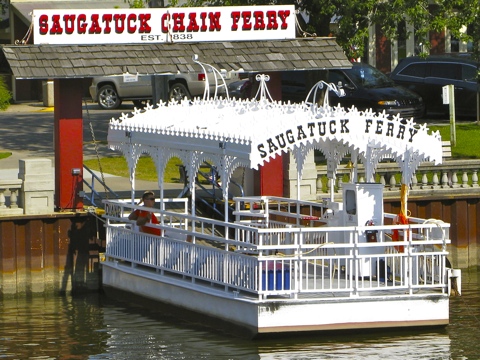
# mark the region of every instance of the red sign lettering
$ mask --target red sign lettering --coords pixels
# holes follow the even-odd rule
[[[183,8],[145,9],[104,9],[76,10],[68,9],[34,10],[34,40],[36,44],[47,43],[54,44],[125,43],[151,42],[214,41],[232,41],[244,39],[264,39],[295,38],[294,17],[294,5],[259,5],[258,6]]]
[[[237,31],[239,27],[239,22],[243,23],[241,24],[241,30],[246,31],[254,29],[255,30],[277,30],[279,25],[277,20],[279,19],[281,23],[281,28],[284,29],[288,28],[287,19],[290,14],[290,11],[268,11],[265,13],[261,11],[257,11],[253,12],[253,19],[254,23],[251,22],[252,18],[252,11],[233,11],[231,14],[232,22],[231,31]]]
[[[138,18],[140,22],[139,29],[139,33],[149,33],[151,32],[151,28],[148,22],[151,18],[151,14],[140,14]]]
[[[64,33],[69,34],[85,34],[88,27],[88,34],[110,34],[112,29],[111,24],[114,20],[115,33],[122,34],[127,28],[127,32],[132,34],[137,32],[142,33],[149,33],[151,28],[148,22],[151,18],[151,14],[141,14],[137,15],[133,13],[127,15],[125,14],[103,14],[100,20],[100,14],[92,14],[88,20],[86,14],[64,14],[61,20],[60,15],[54,14],[50,18],[46,15],[39,16],[39,34],[44,35],[48,34],[55,35],[59,35]]]

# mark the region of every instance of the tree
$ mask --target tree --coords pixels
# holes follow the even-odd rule
[[[330,35],[330,30],[326,28],[325,24],[330,24],[330,19],[336,19],[338,26],[334,29],[333,33],[349,58],[355,59],[362,55],[369,37],[368,30],[369,26],[374,24],[380,27],[384,35],[391,40],[397,39],[399,35],[398,26],[406,20],[414,26],[417,43],[423,43],[426,51],[422,54],[427,56],[430,45],[430,32],[441,32],[448,28],[449,32],[462,41],[471,41],[473,45],[472,50],[474,58],[480,61],[480,0],[385,0],[381,1],[373,0],[303,0],[299,7],[310,15],[309,30],[321,36]],[[477,71],[477,78],[480,86],[480,67]],[[477,94],[477,103],[480,97]],[[462,31],[467,28],[469,32]]]
[[[430,31],[441,32],[447,27],[453,35],[464,41],[472,41],[474,56],[480,59],[480,0],[299,0],[297,6],[301,10],[307,14],[308,19],[305,31],[320,36],[335,36],[349,58],[357,58],[364,53],[365,45],[368,41],[368,26],[375,24],[379,26],[386,37],[391,40],[398,39],[398,26],[406,20],[414,25],[417,42],[424,44],[426,49],[430,49]],[[192,7],[207,6],[266,5],[292,4],[292,0],[187,0],[182,6]],[[179,6],[180,0],[170,0],[170,6]],[[461,31],[464,26],[468,28],[468,35]],[[333,20],[336,26],[332,29],[330,25]],[[136,2],[140,0],[128,0]]]
[[[147,6],[147,5],[146,1],[142,0],[127,0],[129,5],[129,8],[146,8]]]
[[[474,50],[478,55],[480,42],[480,2],[476,0],[389,0],[382,1],[374,0],[305,0],[300,3],[299,7],[310,15],[308,30],[320,36],[330,35],[330,30],[326,26],[332,18],[337,20],[337,26],[333,31],[332,35],[336,36],[339,43],[350,58],[354,58],[363,53],[365,45],[368,40],[368,26],[375,24],[379,26],[386,37],[392,40],[398,38],[398,27],[401,22],[408,21],[414,25],[416,39],[425,45],[428,50],[430,46],[430,31],[441,32],[447,27],[452,34],[463,40],[471,40],[474,44]],[[460,31],[464,25],[472,31],[467,35]]]
[[[5,82],[3,77],[0,77],[0,110],[5,110],[9,107],[12,97],[12,95],[7,86]]]
[[[414,25],[417,42],[424,44],[425,49],[430,49],[430,31],[441,32],[446,28],[455,36],[463,41],[472,41],[474,56],[480,60],[480,0],[300,0],[297,7],[307,14],[308,19],[305,31],[320,36],[335,36],[349,58],[355,59],[363,55],[369,36],[369,26],[375,24],[380,27],[384,35],[391,40],[397,39],[399,25],[406,20]],[[208,6],[266,5],[292,4],[291,0],[187,0],[183,6],[191,7]],[[170,0],[170,6],[179,6],[179,0]],[[461,28],[468,27],[468,36]],[[128,0],[136,3],[142,0]],[[332,20],[336,26],[331,28]]]

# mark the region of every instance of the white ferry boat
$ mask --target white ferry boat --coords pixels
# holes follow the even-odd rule
[[[245,329],[253,336],[270,333],[438,326],[448,325],[449,320],[449,297],[453,289],[459,294],[461,290],[461,273],[448,265],[449,224],[437,219],[421,219],[406,213],[408,188],[419,163],[427,161],[440,163],[442,159],[441,136],[409,119],[388,119],[386,115],[328,106],[328,95],[320,107],[314,100],[292,105],[273,101],[268,96],[267,76],[256,76],[260,82],[259,91],[254,100],[210,99],[207,92],[203,99],[185,100],[180,103],[157,104],[110,121],[108,136],[109,146],[124,153],[130,170],[132,187],[132,201],[105,200],[107,234],[106,251],[102,260],[103,284],[105,291],[115,290],[184,309]],[[135,204],[135,168],[140,155],[146,153],[154,159],[159,179],[163,179],[165,168],[170,158],[177,157],[183,161],[188,176],[189,198],[164,198],[164,184],[159,180],[159,202],[148,210],[156,214],[160,224],[145,225],[158,230],[159,236],[139,231],[128,216],[135,209],[146,208]],[[271,159],[289,152],[294,156],[297,172],[297,198],[246,195],[229,198],[229,184],[235,169],[258,169]],[[349,154],[353,165],[349,183],[343,183],[340,198],[335,197],[332,185],[330,197],[319,201],[305,201],[300,198],[300,184],[307,154],[317,149],[326,156],[329,179],[334,179],[341,160]],[[223,221],[198,215],[196,175],[205,160],[216,168],[222,182]],[[384,158],[394,159],[402,169],[402,214],[383,213],[383,185],[375,183],[375,166]],[[334,85],[320,82],[312,90],[312,95],[323,88],[339,91]],[[359,177],[358,163],[363,163],[365,174]]]

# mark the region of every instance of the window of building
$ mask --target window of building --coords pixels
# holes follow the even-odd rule
[[[420,55],[420,54],[425,52],[424,44],[420,41],[419,37],[417,34],[417,29],[415,29],[414,32],[414,54],[416,55]]]
[[[450,52],[459,52],[460,50],[460,40],[456,37],[452,35],[451,38],[451,45]]]
[[[406,45],[407,35],[406,22],[404,21],[400,21],[397,28],[397,32],[398,36],[397,40],[398,48],[398,60],[400,60],[407,57],[407,49]]]

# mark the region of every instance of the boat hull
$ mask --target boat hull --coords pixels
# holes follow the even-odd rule
[[[250,336],[273,333],[391,328],[439,326],[447,325],[449,321],[449,301],[447,295],[423,295],[419,293],[407,297],[403,294],[398,296],[372,297],[367,296],[342,298],[318,299],[297,299],[293,301],[283,298],[268,298],[263,300],[243,297],[234,292],[229,292],[214,288],[204,289],[179,277],[178,279],[162,276],[158,273],[145,271],[134,267],[103,263],[103,285],[106,290],[113,289],[189,311],[233,326],[237,329],[245,329]]]

